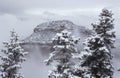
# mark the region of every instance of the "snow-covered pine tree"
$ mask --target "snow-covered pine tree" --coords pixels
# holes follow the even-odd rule
[[[87,78],[112,78],[113,74],[113,68],[111,62],[112,57],[111,52],[111,50],[110,49],[114,47],[115,37],[115,32],[113,31],[114,27],[113,21],[115,20],[112,17],[112,12],[106,9],[103,9],[101,15],[100,13],[100,18],[98,24],[91,24],[93,25],[94,35],[87,39],[85,43],[84,42],[85,47],[83,52],[85,52],[83,56],[84,56],[82,60],[82,62],[80,66],[85,67],[86,67],[87,71],[86,69],[86,73],[87,75],[86,76],[89,76]],[[90,54],[85,54],[88,52]],[[85,78],[87,77],[83,77]]]
[[[54,47],[54,51],[51,53],[50,54],[49,59],[44,62],[48,63],[46,64],[49,65],[54,62],[55,66],[54,65],[53,70],[51,70],[48,77],[51,78],[74,78],[76,77],[72,74],[72,70],[71,70],[73,65],[75,64],[71,61],[72,59],[73,54],[77,52],[76,47],[75,49],[75,44],[77,44],[79,40],[80,39],[74,38],[72,37],[70,32],[69,32],[65,30],[60,33],[57,33],[55,37],[52,42],[54,44],[53,49]]]
[[[106,10],[108,9],[103,9],[99,16],[100,16],[98,24],[92,24],[93,28],[93,29],[95,32],[96,33],[105,40],[104,41],[104,42],[109,51],[110,51],[111,48],[114,48],[115,36],[116,38],[114,28],[114,22],[113,24],[114,20],[112,16],[113,16],[113,15],[112,11]]]
[[[1,51],[1,56],[0,57],[2,61],[2,65],[1,63],[0,68],[1,75],[0,76],[3,78],[23,78],[20,74],[19,69],[21,69],[21,64],[24,60],[25,62],[25,55],[28,53],[26,52],[21,48],[20,43],[18,39],[18,35],[13,31],[11,31],[11,33],[10,42],[6,42],[2,43],[6,46],[3,46],[6,48]]]
[[[102,38],[98,35],[94,35],[92,36],[87,39],[86,40],[84,43],[85,47],[83,52],[88,53],[90,54],[88,55],[89,54],[85,54],[82,60],[81,67],[85,67],[87,70],[85,72],[86,75],[83,76],[86,76],[82,78],[112,78],[113,74],[113,68],[110,61],[111,61],[111,56],[110,52],[107,48],[104,42],[104,39]]]

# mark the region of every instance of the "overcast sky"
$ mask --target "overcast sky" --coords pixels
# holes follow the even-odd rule
[[[113,10],[114,15],[115,19],[116,29],[120,29],[119,25],[120,21],[119,19],[120,13],[120,0],[0,0],[0,44],[3,40],[7,40],[9,36],[9,31],[13,29],[11,28],[15,28],[15,29],[19,34],[22,39],[28,36],[32,33],[33,28],[37,25],[43,22],[53,20],[66,19],[71,21],[75,23],[76,24],[85,26],[90,27],[91,27],[90,24],[95,22],[98,18],[98,16],[101,11],[101,9],[106,8]]]

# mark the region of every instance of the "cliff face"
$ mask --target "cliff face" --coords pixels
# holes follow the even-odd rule
[[[35,28],[34,29],[33,34],[32,34],[24,40],[23,39],[24,43],[35,43],[46,44],[51,42],[51,40],[55,35],[55,34],[64,30],[68,30],[68,31],[72,32],[72,34],[78,37],[84,37],[88,36],[91,32],[91,31],[82,26],[79,26],[74,24],[70,21],[66,20],[60,20],[56,21],[52,21],[43,23],[39,25]]]

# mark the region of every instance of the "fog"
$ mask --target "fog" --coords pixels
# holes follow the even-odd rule
[[[45,51],[39,49],[41,48],[35,45],[33,46],[35,47],[29,47],[35,50],[32,51],[28,53],[30,54],[27,55],[27,61],[23,63],[22,67],[23,67],[21,71],[23,76],[25,77],[23,78],[48,78],[48,69],[49,71],[51,66],[47,66],[44,62],[44,60],[48,59],[48,57],[49,53],[48,55],[49,51],[47,54],[44,54]]]

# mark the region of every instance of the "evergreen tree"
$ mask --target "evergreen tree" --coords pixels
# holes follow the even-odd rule
[[[54,50],[51,54],[50,52],[50,56],[48,60],[46,60],[47,65],[49,65],[54,62],[55,62],[55,67],[54,65],[53,70],[51,70],[49,74],[49,78],[75,78],[75,77],[72,73],[72,67],[74,64],[73,60],[72,62],[73,56],[73,54],[77,52],[76,47],[75,49],[75,44],[79,43],[78,42],[78,39],[73,38],[70,33],[71,32],[65,31],[60,32],[62,33],[57,33],[55,37],[54,39],[53,37],[53,41],[54,47],[53,45]]]
[[[5,45],[5,50],[4,48],[1,52],[1,56],[0,57],[2,61],[2,64],[0,66],[1,77],[4,78],[24,78],[20,75],[19,70],[20,68],[21,70],[21,64],[24,60],[25,62],[25,56],[27,53],[28,52],[23,52],[25,51],[21,48],[20,43],[18,39],[18,38],[17,34],[13,31],[11,31],[11,35],[10,42],[6,42],[2,43]]]
[[[114,23],[114,20],[112,16],[113,16],[113,15],[112,11],[106,10],[108,9],[103,9],[101,14],[100,15],[99,21],[98,24],[92,24],[93,28],[93,29],[95,32],[96,33],[105,40],[104,41],[104,42],[106,46],[109,50],[110,52],[110,48],[114,48],[115,36],[114,25],[113,21]]]
[[[112,78],[113,74],[113,68],[111,62],[112,57],[111,52],[111,48],[114,48],[115,36],[115,32],[112,30],[114,29],[114,25],[113,23],[114,19],[112,17],[112,12],[106,9],[103,9],[101,15],[100,13],[100,18],[98,24],[93,24],[92,23],[93,27],[94,34],[85,41],[87,42],[84,42],[85,48],[84,46],[84,51],[82,52],[81,53],[78,57],[80,59],[80,63],[77,71],[76,72],[80,71],[79,72],[77,75],[78,76],[81,78],[82,75],[82,78]]]
[[[85,43],[84,42],[84,46],[85,44],[84,53],[85,51],[89,53],[89,55],[84,55],[84,58],[81,64],[82,67],[86,67],[87,68],[86,73],[86,75],[89,77],[82,77],[85,78],[112,78],[113,74],[113,68],[110,61],[111,61],[111,55],[110,51],[106,48],[106,46],[104,42],[104,39],[97,35],[95,35],[87,39]]]

